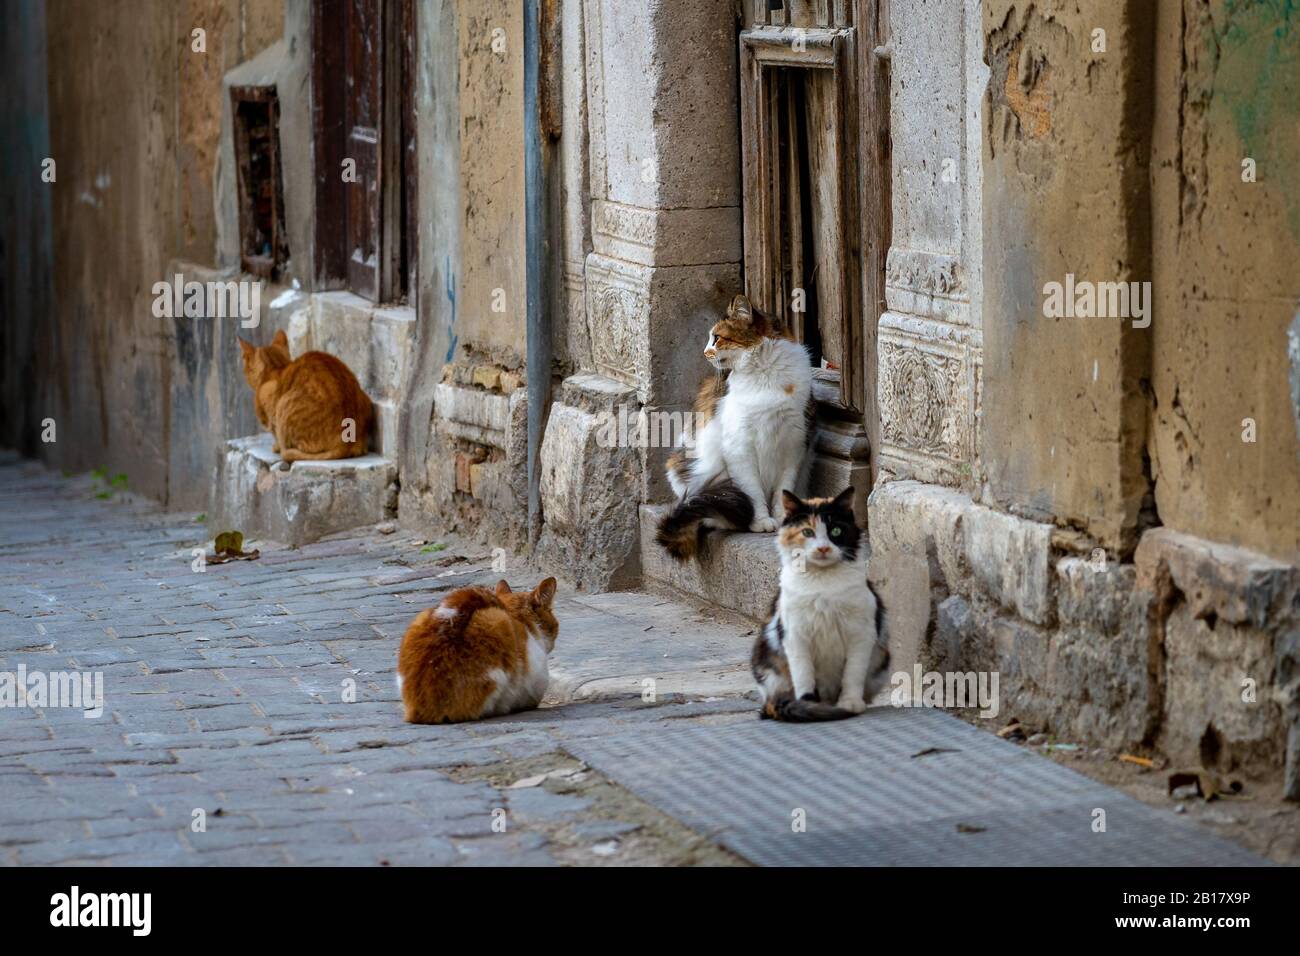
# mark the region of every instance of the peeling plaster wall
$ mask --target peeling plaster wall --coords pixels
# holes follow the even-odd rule
[[[15,317],[15,347],[3,355],[5,394],[21,388],[30,404],[6,402],[5,443],[20,442],[56,467],[75,471],[99,467],[127,474],[130,488],[168,503],[190,505],[207,491],[171,478],[177,443],[188,435],[174,415],[176,384],[193,371],[187,363],[203,359],[178,341],[173,320],[154,318],[152,284],[170,278],[172,261],[185,258],[211,264],[217,249],[214,214],[222,71],[280,37],[284,0],[144,0],[134,4],[69,0],[48,6],[41,21],[17,18],[24,30],[5,31],[16,40],[38,22],[42,39],[25,41],[7,57],[5,67],[21,76],[30,123],[48,122],[48,144],[28,152],[37,165],[19,171],[16,179],[27,188],[40,177],[38,152],[56,159],[58,181],[31,193],[36,205],[15,212],[13,222],[31,230],[28,262],[6,253],[3,286],[16,291],[32,281],[32,295]],[[57,443],[30,445],[45,416],[57,422]],[[38,288],[51,273],[58,278],[47,307]],[[206,30],[206,52],[192,50],[194,28]],[[212,384],[198,382],[200,394]]]
[[[175,9],[178,48],[176,62],[179,75],[177,118],[179,137],[181,246],[177,251],[178,257],[199,262],[212,262],[216,253],[213,196],[215,166],[221,131],[221,110],[214,108],[222,94],[222,77],[229,69],[252,57],[282,36],[284,20],[284,0],[180,0]],[[196,53],[192,48],[194,29],[205,30],[206,53]]]
[[[523,364],[526,338],[523,137],[523,22],[521,5],[513,0],[465,0],[459,6],[461,159],[462,219],[462,271],[458,288],[458,318],[456,332],[459,343],[479,347],[507,366]],[[506,311],[493,311],[495,290],[502,290],[497,298]]]
[[[1296,372],[1287,333],[1300,309],[1300,181],[1300,121],[1300,11],[1290,4],[1227,4],[1205,0],[1161,3],[1157,44],[1157,112],[1153,150],[1154,266],[1157,285],[1151,450],[1156,499],[1163,524],[1210,539],[1248,547],[1294,563],[1300,556],[1300,411],[1291,393]],[[1243,182],[1243,159],[1254,159],[1257,182]],[[1255,443],[1242,441],[1248,418],[1254,421]]]
[[[153,317],[151,286],[165,275],[167,261],[178,245],[180,176],[177,131],[179,35],[173,6],[161,0],[136,5],[133,17],[123,17],[121,5],[89,2],[58,3],[46,8],[51,152],[61,168],[53,198],[54,264],[58,279],[53,319],[54,380],[60,441],[46,448],[49,459],[58,467],[81,470],[101,466],[128,474],[131,489],[165,500],[169,421],[167,396],[171,371],[170,322]]]
[[[986,500],[1039,518],[1056,519],[1087,531],[1109,548],[1132,551],[1146,482],[1142,471],[1146,405],[1142,390],[1153,334],[1119,318],[1047,318],[1043,313],[1045,283],[1066,281],[1067,274],[1095,283],[1150,280],[1148,166],[1153,28],[1148,0],[1097,0],[1087,5],[990,0],[984,4],[985,55],[991,69],[984,140],[984,393],[981,438]],[[1091,52],[1091,34],[1096,27],[1106,30],[1107,52]]]
[[[401,409],[402,446],[400,515],[404,523],[427,525],[440,509],[437,497],[429,494],[432,456],[441,457],[444,453],[434,445],[431,430],[435,393],[444,365],[453,360],[457,344],[457,280],[460,270],[461,187],[460,182],[459,39],[456,0],[422,0],[417,4],[419,50],[417,55],[418,249],[417,339],[410,388]]]

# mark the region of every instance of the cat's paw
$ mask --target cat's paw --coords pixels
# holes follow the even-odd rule
[[[862,714],[867,708],[867,704],[863,698],[859,697],[842,696],[838,701],[836,705],[840,709],[848,711],[853,714]]]
[[[770,517],[765,517],[761,518],[757,518],[750,524],[749,531],[756,533],[770,533],[775,531],[777,527],[775,520]]]

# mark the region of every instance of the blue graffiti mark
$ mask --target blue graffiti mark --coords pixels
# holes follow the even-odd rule
[[[1290,366],[1289,377],[1293,418],[1297,434],[1297,439],[1300,440],[1300,309],[1295,315],[1288,329],[1288,354]]]
[[[450,255],[445,257],[444,273],[446,285],[445,293],[451,306],[451,316],[449,325],[450,339],[448,350],[444,361],[450,363],[453,359],[458,340],[455,330],[457,317],[456,313],[457,305],[454,284],[450,264]]]

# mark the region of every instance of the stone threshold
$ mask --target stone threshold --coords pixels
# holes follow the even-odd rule
[[[641,562],[646,585],[682,594],[698,601],[732,610],[755,620],[765,619],[778,586],[780,563],[772,535],[734,532],[709,532],[698,556],[688,562],[678,562],[667,554],[655,541],[656,526],[669,509],[669,505],[642,505],[640,509]]]
[[[349,459],[297,462],[287,469],[277,453],[271,452],[272,435],[265,433],[227,441],[219,454],[212,493],[212,527],[218,531],[239,530],[248,538],[270,539],[296,548],[334,533],[377,523],[396,517],[398,467],[395,462],[376,453]]]

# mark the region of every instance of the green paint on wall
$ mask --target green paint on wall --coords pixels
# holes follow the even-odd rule
[[[1243,147],[1242,157],[1254,158],[1260,170],[1260,178],[1278,191],[1286,205],[1289,227],[1295,239],[1300,240],[1300,191],[1294,173],[1300,166],[1300,17],[1296,16],[1300,0],[1223,0],[1223,18],[1216,17],[1204,37],[1208,62],[1218,62],[1213,80],[1211,109],[1226,108]]]

